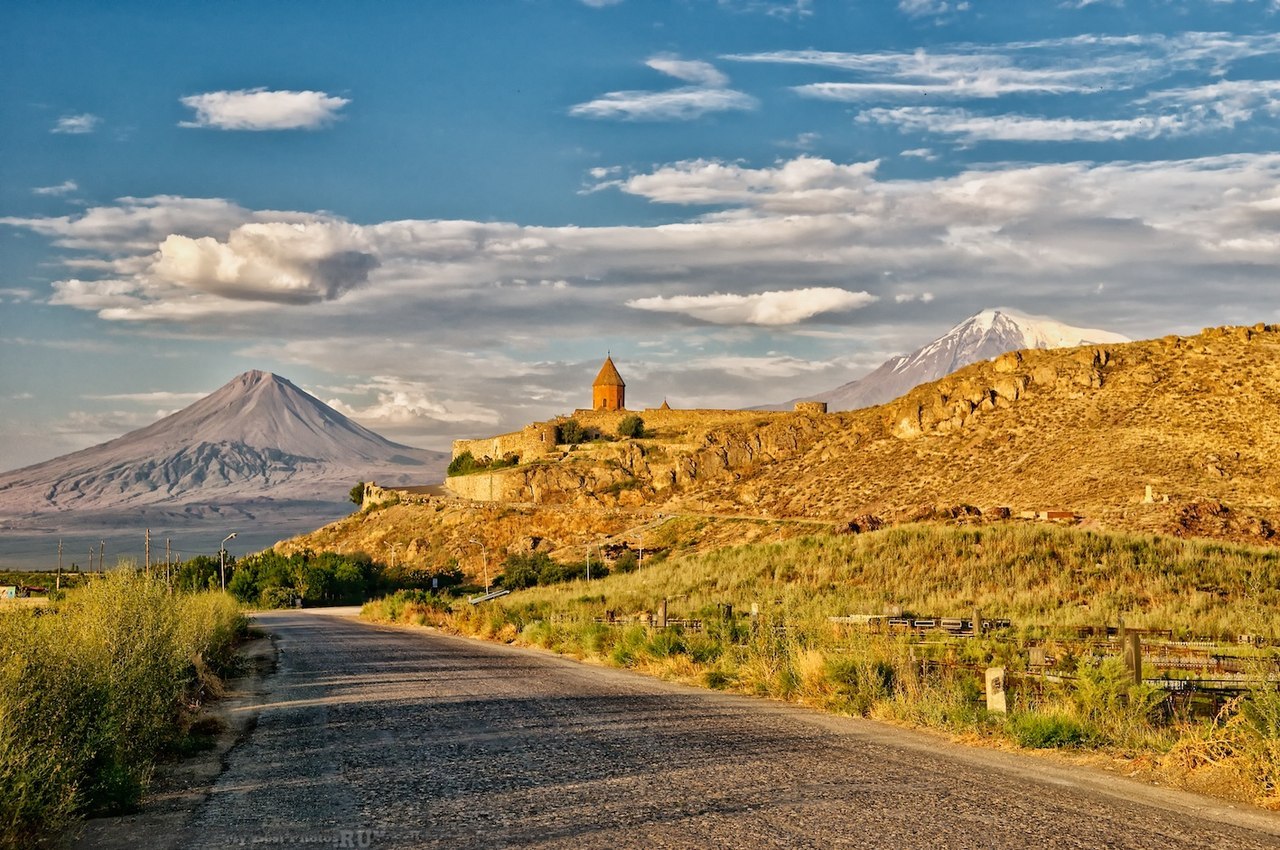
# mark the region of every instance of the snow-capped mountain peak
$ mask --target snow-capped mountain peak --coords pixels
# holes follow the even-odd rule
[[[0,515],[24,515],[73,510],[116,510],[147,505],[182,505],[197,500],[222,505],[245,499],[299,499],[343,503],[352,482],[375,479],[384,483],[436,483],[447,459],[446,455],[393,443],[348,418],[278,375],[255,370],[241,375],[183,410],[109,442],[0,475]]]
[[[848,410],[884,403],[900,396],[919,384],[939,379],[964,366],[1014,350],[1071,347],[1090,344],[1110,344],[1128,342],[1128,337],[1104,330],[1075,327],[1047,317],[1030,315],[1005,307],[986,309],[960,322],[943,335],[906,355],[896,355],[863,377],[810,398],[827,402],[831,411]]]

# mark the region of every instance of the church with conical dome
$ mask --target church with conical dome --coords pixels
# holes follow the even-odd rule
[[[596,410],[615,411],[625,409],[625,383],[609,355],[604,362],[592,385],[592,409]]]

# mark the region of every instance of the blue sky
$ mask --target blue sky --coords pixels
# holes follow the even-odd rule
[[[13,468],[107,439],[181,407],[250,367],[277,371],[381,433],[418,446],[445,447],[451,437],[494,432],[581,406],[604,351],[613,351],[635,405],[748,406],[830,388],[994,305],[1141,338],[1217,324],[1280,321],[1275,274],[1280,254],[1280,16],[1272,0],[1103,0],[1055,3],[793,0],[525,0],[478,2],[103,3],[11,0],[0,8],[0,468]]]

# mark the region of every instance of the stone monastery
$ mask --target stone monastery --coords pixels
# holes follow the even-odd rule
[[[518,431],[486,438],[454,440],[452,448],[453,458],[469,451],[477,459],[500,459],[515,454],[523,462],[553,454],[562,450],[557,444],[558,427],[573,417],[583,426],[594,427],[605,433],[613,433],[622,417],[626,414],[625,383],[610,355],[606,357],[592,385],[592,403],[590,408],[575,410],[572,416],[563,415],[549,421],[533,423]],[[727,419],[759,419],[785,415],[763,411],[699,410],[673,410],[664,399],[659,408],[644,408],[643,415],[647,428],[678,424],[685,426],[704,420],[709,424],[723,422]],[[819,415],[827,412],[827,404],[820,402],[802,402],[796,404],[795,413]]]

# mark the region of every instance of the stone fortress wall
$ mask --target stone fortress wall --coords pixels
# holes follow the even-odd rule
[[[781,419],[794,418],[803,419],[827,414],[827,404],[820,402],[799,402],[793,412],[747,410],[671,409],[664,403],[662,407],[640,410],[610,409],[607,403],[592,409],[580,409],[547,421],[533,423],[517,431],[484,438],[455,440],[451,449],[454,458],[468,452],[477,460],[499,460],[511,455],[517,455],[521,465],[488,472],[478,472],[448,478],[445,485],[448,491],[457,496],[478,501],[504,501],[537,500],[544,485],[530,482],[547,477],[547,467],[535,464],[538,460],[569,458],[570,446],[556,444],[558,427],[573,418],[583,428],[594,429],[607,436],[615,435],[621,420],[630,415],[638,415],[643,419],[646,435],[668,446],[694,451],[706,445],[710,434],[720,428],[745,425],[761,430]],[[602,376],[610,377],[609,388],[625,386],[608,358],[594,387],[593,399],[599,402]],[[660,488],[673,482],[678,476],[674,469],[665,470],[666,478],[654,478],[654,488]],[[607,474],[627,477],[621,472],[613,469]]]
[[[564,418],[544,422],[533,423],[518,431],[479,439],[455,440],[452,445],[452,458],[469,451],[477,460],[487,458],[497,460],[513,453],[526,460],[556,452],[555,433],[558,425]]]
[[[453,458],[468,451],[477,459],[500,459],[511,453],[517,454],[523,462],[565,450],[568,446],[558,446],[555,441],[557,427],[572,418],[584,427],[597,429],[607,435],[615,434],[622,419],[633,414],[641,416],[647,432],[685,432],[744,422],[766,423],[779,418],[797,415],[821,415],[827,413],[827,404],[820,402],[799,402],[793,412],[747,410],[686,409],[647,408],[641,411],[621,410],[617,411],[578,409],[574,413],[543,422],[532,423],[519,431],[484,438],[455,440],[452,445]]]

